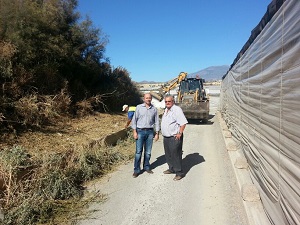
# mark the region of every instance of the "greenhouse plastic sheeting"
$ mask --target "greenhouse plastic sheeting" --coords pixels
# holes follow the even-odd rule
[[[252,180],[258,189],[266,213],[271,223],[276,225],[293,224],[300,224],[300,0],[286,0],[243,54],[231,68],[224,77],[222,84],[220,110],[235,139],[239,144],[248,161]]]

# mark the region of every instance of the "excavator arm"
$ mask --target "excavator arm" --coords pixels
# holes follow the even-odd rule
[[[181,72],[178,76],[178,78],[172,83],[168,86],[167,87],[163,87],[163,91],[166,93],[173,89],[183,80],[187,77],[187,73],[185,72]]]

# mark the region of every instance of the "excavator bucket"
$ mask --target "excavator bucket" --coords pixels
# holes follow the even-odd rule
[[[176,103],[183,111],[183,112],[187,119],[197,119],[207,122],[207,121],[209,117],[209,101],[203,101],[195,103],[194,102]]]

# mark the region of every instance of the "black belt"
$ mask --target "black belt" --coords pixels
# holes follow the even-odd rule
[[[153,130],[153,128],[138,128],[136,129],[145,130]]]

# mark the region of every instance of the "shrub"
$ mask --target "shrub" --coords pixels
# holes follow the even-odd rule
[[[111,170],[117,164],[132,158],[133,154],[131,151],[133,143],[132,136],[126,140],[119,142],[115,147],[101,147],[73,149],[64,152],[48,154],[42,153],[31,156],[22,147],[18,146],[0,152],[1,173],[7,178],[6,186],[5,195],[2,197],[1,202],[5,212],[5,216],[3,222],[8,225],[17,225],[53,222],[53,224],[70,224],[81,214],[84,207],[88,203],[97,199],[103,200],[104,196],[98,193],[88,198],[82,198],[84,191],[83,184],[87,181],[91,180],[104,174]],[[20,177],[11,175],[19,172],[27,168],[31,170],[30,175]]]

